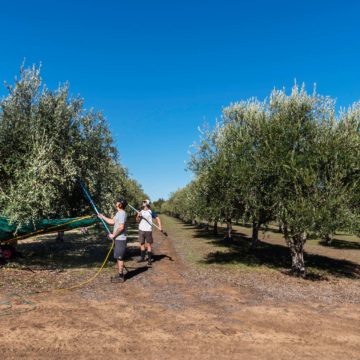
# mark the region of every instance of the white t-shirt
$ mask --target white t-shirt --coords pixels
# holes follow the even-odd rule
[[[150,210],[141,210],[140,213],[140,215],[142,218],[139,224],[139,230],[144,231],[152,231],[152,219],[157,217],[156,213],[155,213]]]

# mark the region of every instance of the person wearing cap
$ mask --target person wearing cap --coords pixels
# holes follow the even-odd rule
[[[153,245],[152,227],[153,219],[156,219],[161,232],[162,228],[161,221],[156,212],[151,210],[150,199],[145,199],[142,204],[143,209],[138,213],[136,218],[139,223],[139,238],[141,255],[140,256],[139,262],[145,262],[145,256],[147,249],[147,256],[148,266],[151,266],[152,260],[152,243]]]
[[[127,216],[125,210],[127,205],[127,201],[123,198],[119,198],[116,202],[116,206],[117,212],[113,218],[109,218],[103,215],[104,214],[99,214],[98,217],[104,220],[108,224],[114,226],[113,233],[109,234],[109,238],[114,241],[114,257],[117,261],[118,269],[118,276],[113,277],[112,280],[115,282],[124,282],[124,259],[126,251],[127,240],[126,235],[126,220]]]

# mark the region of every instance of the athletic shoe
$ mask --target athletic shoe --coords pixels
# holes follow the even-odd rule
[[[116,276],[111,277],[111,282],[116,283],[124,283],[125,279],[124,278],[124,274],[119,274]]]

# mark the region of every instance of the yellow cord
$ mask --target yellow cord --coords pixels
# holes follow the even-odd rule
[[[111,252],[113,250],[114,244],[114,240],[112,240],[112,244],[102,264],[95,274],[91,277],[88,279],[84,281],[69,287],[55,289],[53,290],[49,290],[49,292],[56,291],[69,291],[87,284],[93,281],[101,272],[105,266],[107,262]]]
[[[107,262],[111,252],[114,246],[114,240],[112,240],[112,244],[101,266],[100,267],[94,275],[88,279],[84,281],[69,287],[55,289],[36,292],[31,293],[33,294],[29,294],[27,295],[32,295],[46,293],[51,293],[57,291],[70,291],[76,288],[78,288],[91,282],[99,275],[105,266]],[[18,314],[34,310],[37,308],[37,305],[32,302],[28,300],[23,299],[23,302],[32,305],[32,309],[14,313],[0,313],[0,316],[13,315],[18,315]],[[10,309],[12,307],[9,301],[0,301],[0,303],[7,305],[6,311]],[[12,296],[15,296],[20,297],[20,296],[16,294],[12,294]]]

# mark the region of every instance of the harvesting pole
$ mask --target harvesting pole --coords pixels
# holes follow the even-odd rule
[[[89,201],[95,211],[98,216],[100,213],[97,208],[89,193],[86,188],[84,184],[79,180],[79,183],[85,195]],[[105,221],[101,218],[100,219],[106,230],[108,234],[111,234],[111,232],[108,226]]]
[[[79,180],[79,183],[85,195],[89,201],[95,211],[98,216],[100,213],[97,208],[95,204],[85,186],[82,182],[83,181]],[[150,222],[143,218],[146,221],[152,226],[155,227],[162,233],[167,237],[168,235],[165,231],[160,229],[156,224]],[[100,219],[106,230],[108,234],[111,234],[111,232],[108,226],[105,221],[101,218]],[[130,204],[128,204],[129,207],[138,214],[141,212],[138,210]]]
[[[141,218],[150,224],[148,225],[150,225],[157,228],[157,229],[167,237],[168,235],[165,231],[160,229],[160,227],[153,223],[150,223],[147,219],[143,218]],[[138,214],[140,214],[140,211],[135,208],[130,204],[128,204],[129,207]]]

